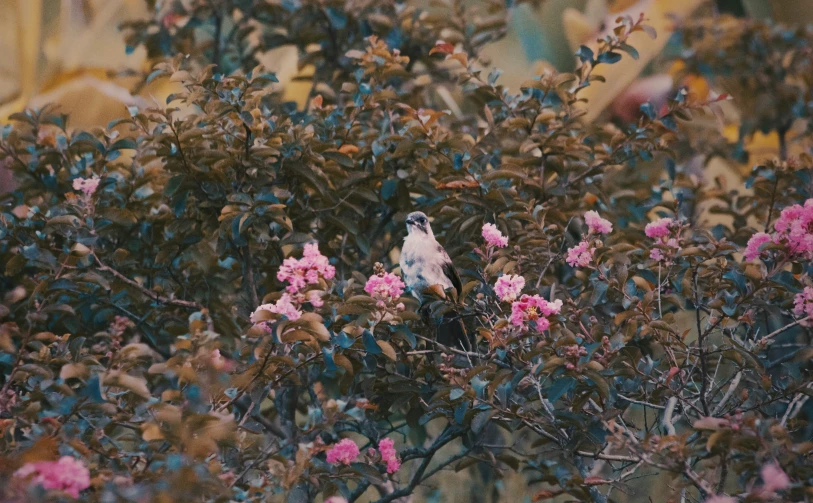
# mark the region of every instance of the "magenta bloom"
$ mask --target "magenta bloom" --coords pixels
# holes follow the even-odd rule
[[[510,322],[515,326],[524,328],[527,323],[531,323],[537,331],[542,331],[547,330],[550,326],[549,316],[557,314],[561,311],[562,301],[557,299],[555,302],[549,302],[538,295],[522,295],[518,301],[513,302]]]
[[[318,283],[320,277],[326,280],[331,279],[335,277],[335,267],[329,264],[328,259],[319,252],[316,242],[305,245],[303,256],[300,260],[290,257],[284,260],[277,273],[277,280],[290,283],[286,288],[288,292],[293,294],[298,293],[302,290],[309,284],[314,284]]]
[[[324,503],[347,503],[347,501],[344,497],[338,496],[332,496],[324,501]]]
[[[813,199],[808,199],[803,206],[797,204],[783,209],[774,227],[776,232],[774,236],[774,241],[778,243],[782,242],[786,243],[791,254],[802,256],[809,258],[813,258]]]
[[[752,261],[760,257],[762,244],[763,245],[772,241],[772,239],[770,235],[764,232],[757,232],[749,240],[747,244],[746,249],[744,252],[744,258],[748,261]]]
[[[365,284],[364,291],[374,298],[380,301],[388,301],[397,300],[402,295],[405,288],[405,284],[400,277],[392,273],[387,272],[385,273],[372,275]]]
[[[72,184],[74,189],[81,192],[87,196],[93,195],[97,189],[100,182],[100,179],[97,177],[87,179],[83,178],[78,178],[74,179]]]
[[[387,465],[387,473],[391,474],[397,472],[400,468],[401,462],[394,447],[394,441],[388,438],[384,438],[379,443],[379,449],[382,459]]]
[[[525,279],[521,275],[504,275],[498,278],[494,286],[497,296],[504,302],[513,302],[520,294],[525,285]]]
[[[584,219],[589,229],[589,233],[594,234],[607,234],[612,232],[613,227],[611,222],[599,216],[599,214],[595,211],[589,211],[584,214]]]
[[[333,464],[342,464],[349,465],[356,459],[360,452],[358,447],[353,440],[346,438],[336,444],[329,450],[327,452],[327,462]]]
[[[495,247],[502,248],[507,246],[508,242],[508,238],[502,235],[498,228],[493,224],[488,223],[483,226],[482,231],[482,236],[489,247]]]
[[[293,321],[298,320],[302,313],[293,302],[292,298],[288,293],[284,293],[274,304],[264,304],[256,308],[255,312],[251,314],[250,319],[253,323],[257,323],[256,317],[256,313],[263,310],[286,316],[289,320]],[[311,298],[311,302],[313,303],[314,298]],[[320,298],[318,302],[322,302]]]
[[[794,307],[793,311],[796,316],[804,316],[806,317],[813,316],[813,287],[805,287],[803,291],[797,294],[794,299]],[[807,322],[803,325],[809,326],[811,322]]]
[[[595,249],[591,246],[589,242],[585,240],[573,247],[568,249],[567,257],[566,260],[569,265],[573,267],[586,267],[590,266],[593,260],[593,256]]]
[[[763,480],[763,485],[762,490],[767,493],[773,493],[787,489],[790,485],[790,480],[786,473],[777,465],[774,462],[763,466],[760,472],[761,477]]]
[[[28,463],[14,473],[14,478],[30,479],[31,484],[37,484],[48,490],[59,490],[75,498],[79,498],[79,493],[90,486],[90,475],[88,470],[82,462],[70,456],[63,456],[57,461],[48,461]]]
[[[648,224],[645,229],[646,236],[650,238],[661,238],[669,236],[672,228],[677,224],[672,218],[661,218]]]

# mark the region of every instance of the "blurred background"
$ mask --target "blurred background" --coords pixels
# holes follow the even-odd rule
[[[9,115],[28,107],[40,108],[51,102],[70,117],[70,129],[87,129],[108,124],[112,120],[127,115],[127,105],[146,106],[161,104],[174,89],[173,84],[165,81],[149,85],[143,82],[155,61],[149,59],[143,45],[128,47],[120,29],[122,23],[153,17],[170,2],[150,0],[0,0],[0,123],[7,123]],[[613,73],[606,83],[589,87],[583,95],[589,99],[587,120],[606,119],[630,122],[637,117],[641,102],[664,102],[679,86],[689,86],[697,96],[709,95],[709,86],[702,77],[675,79],[682,69],[677,65],[664,63],[672,31],[679,21],[693,16],[723,13],[797,24],[813,22],[813,0],[540,0],[513,6],[505,37],[485,48],[484,63],[502,69],[501,83],[516,91],[521,83],[548,68],[571,72],[576,65],[575,50],[581,45],[593,45],[606,29],[611,29],[619,15],[644,16],[659,34],[654,41],[644,36],[632,42],[641,55],[637,60],[628,57],[602,71]],[[306,66],[299,70],[295,46],[273,48],[258,58],[269,70],[276,72],[286,98],[303,106],[310,92],[310,82],[295,77],[312,71]],[[777,138],[758,134],[747,139],[752,161],[761,154],[772,157],[778,149]],[[725,123],[721,133],[731,141],[738,137],[738,111],[731,106],[725,108]],[[13,187],[8,173],[0,173],[0,193]],[[719,159],[706,167],[716,174],[735,167],[721,165]]]
[[[41,107],[47,103],[55,103],[71,117],[71,127],[82,129],[105,125],[114,118],[126,115],[126,106],[161,103],[173,89],[166,83],[156,86],[140,86],[142,72],[149,72],[151,64],[143,47],[128,50],[119,28],[122,23],[149,17],[166,2],[141,0],[0,0],[0,121],[5,122],[10,114],[27,107]],[[518,89],[520,83],[548,67],[568,72],[575,67],[574,51],[581,45],[594,43],[619,15],[629,14],[636,18],[641,12],[659,35],[654,41],[643,37],[637,47],[641,56],[637,61],[630,58],[608,68],[617,76],[591,91],[588,119],[594,119],[604,112],[620,116],[637,113],[637,104],[672,90],[675,84],[668,72],[654,64],[666,46],[675,22],[702,9],[796,24],[813,22],[813,0],[542,0],[513,7],[506,37],[487,47],[484,57],[504,72],[500,80],[511,89]],[[261,56],[262,63],[277,74],[288,98],[303,104],[310,90],[306,84],[291,84],[297,73],[297,54],[293,48],[277,48]]]

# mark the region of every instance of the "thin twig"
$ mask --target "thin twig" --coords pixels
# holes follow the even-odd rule
[[[146,296],[153,300],[164,304],[200,310],[204,307],[197,302],[178,299],[171,299],[160,295],[153,291],[148,289],[114,269],[104,264],[94,252],[93,256],[99,265],[100,270],[109,272],[114,276],[129,285],[137,289]]]

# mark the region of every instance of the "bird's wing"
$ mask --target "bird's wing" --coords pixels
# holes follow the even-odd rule
[[[459,295],[462,293],[462,284],[459,276],[448,254],[445,250],[442,250],[443,256],[445,260],[442,266],[442,270],[444,274],[450,281]]]

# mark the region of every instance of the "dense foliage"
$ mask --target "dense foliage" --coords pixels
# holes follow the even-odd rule
[[[637,53],[626,41],[631,33],[651,31],[641,20],[624,19],[595,51],[582,47],[574,74],[545,73],[511,93],[478,69],[477,49],[503,31],[505,11],[489,5],[488,17],[455,4],[424,12],[397,2],[250,2],[167,2],[152,20],[130,24],[128,41],[146,45],[157,60],[180,51],[190,55],[160,62],[149,79],[168,78],[184,85],[164,109],[135,110],[103,131],[70,131],[65,118],[47,110],[22,112],[2,134],[0,157],[19,179],[20,189],[2,199],[0,238],[3,302],[0,306],[0,432],[2,489],[5,500],[40,500],[46,495],[113,501],[402,501],[454,469],[472,471],[471,500],[500,497],[498,479],[517,471],[527,483],[527,498],[540,501],[564,494],[583,501],[614,501],[623,496],[723,501],[805,500],[813,473],[807,403],[813,287],[808,276],[813,247],[810,158],[780,159],[755,169],[745,192],[702,183],[672,161],[693,116],[709,107],[681,89],[660,111],[646,104],[634,125],[583,124],[579,92],[597,80],[591,69]],[[407,213],[424,210],[463,278],[462,292],[434,288],[422,309],[405,291],[395,268]],[[315,68],[313,97],[304,111],[281,101],[272,76],[254,67],[254,53],[292,42]],[[434,338],[437,320],[452,312],[477,341],[473,348],[442,347]],[[634,478],[667,474],[669,484],[634,487]],[[710,216],[725,215],[731,224],[709,223]]]

